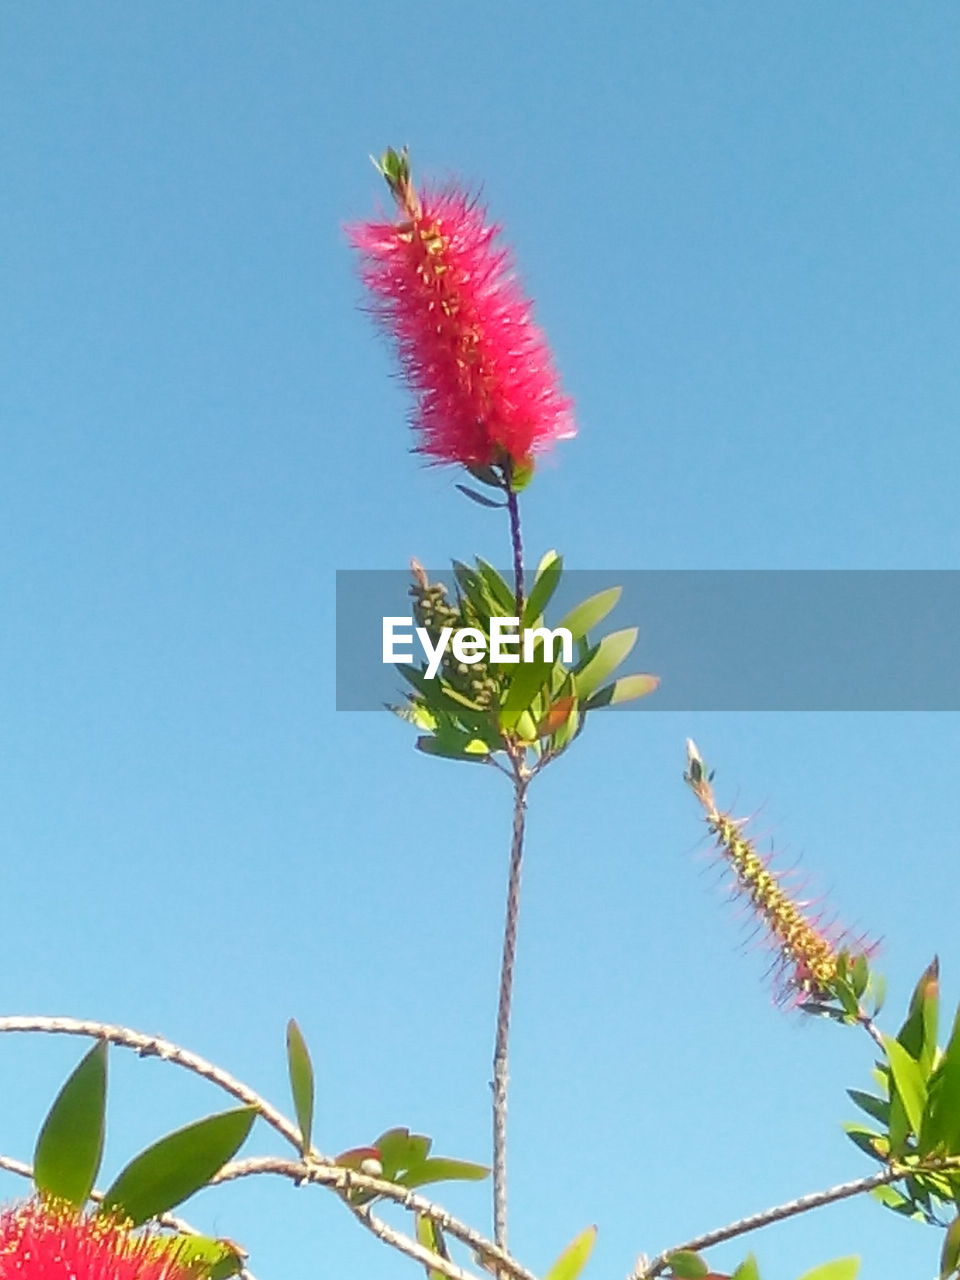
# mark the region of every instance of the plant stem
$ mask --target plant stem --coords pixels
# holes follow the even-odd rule
[[[517,612],[522,621],[524,602],[524,583],[523,554],[518,495],[513,489],[508,474],[507,479],[507,505],[510,522],[516,602]]]
[[[732,1223],[725,1227],[702,1234],[657,1255],[651,1262],[642,1257],[627,1280],[652,1280],[670,1268],[670,1257],[677,1252],[697,1252],[780,1221],[893,1183],[906,1177],[926,1171],[934,1172],[957,1167],[957,1157],[928,1158],[910,1166],[895,1164],[879,1172],[818,1192],[806,1195]]]
[[[493,1066],[493,1168],[494,1240],[501,1249],[507,1249],[506,1137],[509,1052],[509,1034],[520,897],[520,889],[526,809],[526,793],[530,778],[524,766],[521,752],[511,757],[514,769],[514,804],[511,848]]]

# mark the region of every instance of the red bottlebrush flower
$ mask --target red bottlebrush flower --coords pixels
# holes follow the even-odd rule
[[[350,238],[362,256],[362,278],[374,297],[374,309],[384,329],[394,337],[405,376],[418,401],[412,422],[419,436],[417,450],[438,462],[460,463],[470,467],[528,468],[534,454],[575,433],[570,401],[562,394],[547,343],[531,317],[531,306],[513,277],[509,253],[495,243],[500,229],[487,222],[484,210],[457,188],[419,194],[412,187],[405,158],[388,151],[382,168],[403,215],[398,222],[364,223],[349,229]]]
[[[86,1215],[64,1203],[34,1200],[0,1210],[0,1280],[197,1280],[197,1267],[179,1260],[177,1241],[130,1231],[113,1219]]]
[[[864,939],[852,939],[835,926],[823,927],[820,919],[807,916],[804,904],[791,897],[781,885],[781,877],[769,869],[768,862],[743,833],[744,822],[717,808],[711,784],[712,774],[706,773],[695,744],[688,740],[688,770],[685,777],[703,809],[708,827],[734,876],[736,892],[747,898],[777,953],[775,968],[778,995],[782,1001],[796,1004],[827,997],[840,972],[838,964],[841,955],[870,957],[877,945]]]

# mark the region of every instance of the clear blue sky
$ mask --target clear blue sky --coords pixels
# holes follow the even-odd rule
[[[319,1081],[317,1143],[332,1153],[401,1123],[433,1134],[442,1153],[483,1160],[488,1152],[488,1085],[509,809],[503,778],[418,757],[405,727],[383,715],[333,712],[333,571],[506,554],[505,529],[409,454],[405,395],[365,314],[341,228],[384,205],[368,153],[408,142],[421,176],[461,176],[503,221],[577,407],[580,434],[543,466],[524,506],[531,554],[556,545],[577,569],[700,568],[958,568],[958,8],[953,3],[529,3],[203,3],[51,5],[6,5],[0,20],[1,214],[0,781],[5,1011],[83,1014],[168,1034],[284,1100],[283,1024],[295,1014],[313,1047]],[[838,1129],[852,1115],[843,1088],[868,1084],[867,1039],[775,1011],[736,908],[726,906],[681,778],[683,737],[693,734],[718,770],[719,793],[804,870],[850,924],[882,936],[894,1012],[936,948],[949,1002],[960,993],[954,715],[649,714],[602,717],[533,794],[517,989],[512,1102],[512,1245],[540,1270],[581,1226],[602,1226],[591,1277],[622,1277],[639,1252],[870,1169]],[[357,1273],[378,1280],[414,1274],[319,1193],[254,1183],[200,1199],[189,1211],[206,1228],[244,1241],[260,1280]],[[753,1238],[767,1280],[790,1280],[821,1259],[859,1250],[871,1280],[934,1272],[939,1236],[865,1202],[829,1209]],[[154,1136],[221,1104],[201,1082],[115,1054],[108,1172]],[[7,1036],[0,1045],[0,1150],[27,1158],[42,1114],[81,1046]],[[449,1207],[486,1225],[487,1186],[448,1192]],[[710,1256],[725,1271],[743,1254],[739,1242]]]

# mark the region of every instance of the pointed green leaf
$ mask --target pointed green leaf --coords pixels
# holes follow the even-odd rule
[[[760,1280],[757,1264],[753,1254],[749,1254],[737,1268],[730,1280]]]
[[[936,955],[921,976],[912,994],[908,1015],[897,1037],[900,1043],[913,1058],[918,1061],[925,1072],[929,1072],[937,1049],[939,1003],[939,961]]]
[[[843,1257],[814,1268],[803,1274],[798,1280],[855,1280],[860,1268],[860,1259],[856,1256]]]
[[[486,508],[502,508],[507,505],[506,502],[493,500],[485,495],[469,487],[457,482],[454,487],[474,502]]]
[[[856,1089],[847,1089],[848,1095],[859,1108],[883,1125],[889,1124],[890,1103],[886,1100]]]
[[[554,594],[561,578],[563,567],[563,559],[555,552],[548,552],[538,569],[535,582],[524,607],[523,622],[525,627],[530,627],[541,617]]]
[[[683,1250],[671,1254],[668,1260],[668,1264],[677,1280],[702,1280],[709,1272],[709,1266],[701,1256],[693,1251]]]
[[[435,731],[437,724],[436,716],[425,707],[420,701],[410,697],[404,705],[384,704],[385,709],[407,723],[419,729],[430,731]]]
[[[489,1175],[490,1169],[483,1165],[440,1157],[431,1157],[407,1167],[405,1171],[397,1175],[395,1181],[409,1188],[413,1188],[441,1181],[458,1180],[482,1180]]]
[[[556,660],[546,660],[543,643],[539,643],[535,648],[533,661],[514,664],[506,697],[500,710],[499,721],[501,729],[507,730],[515,727],[522,714],[529,709],[535,697],[548,681],[553,670]],[[534,722],[533,733],[536,738],[536,726]]]
[[[883,1205],[893,1211],[916,1220],[922,1220],[924,1215],[911,1200],[896,1189],[890,1186],[885,1185],[873,1189],[869,1194]]]
[[[873,1007],[872,1014],[874,1018],[879,1014],[885,1002],[887,987],[886,978],[881,974],[873,974],[870,986],[870,991],[872,998]]]
[[[479,571],[473,569],[458,561],[452,561],[454,574],[462,595],[473,608],[483,628],[486,629],[490,616],[501,616],[501,607],[491,592]]]
[[[225,1280],[243,1270],[247,1254],[231,1241],[195,1235],[180,1235],[176,1241],[178,1263],[189,1268],[191,1272],[208,1280]]]
[[[951,1222],[946,1232],[940,1256],[940,1270],[938,1280],[948,1280],[955,1275],[960,1267],[960,1215]]]
[[[845,1123],[842,1127],[844,1131],[859,1149],[872,1158],[885,1163],[889,1155],[890,1141],[886,1136],[857,1124]]]
[[[637,674],[619,678],[592,695],[586,704],[585,710],[592,710],[605,706],[619,704],[646,696],[656,690],[660,683],[659,677],[648,674]]]
[[[597,1234],[597,1226],[591,1226],[579,1234],[566,1248],[555,1261],[544,1276],[544,1280],[575,1280],[579,1276],[587,1262],[594,1246]]]
[[[927,1096],[926,1082],[917,1063],[896,1039],[883,1035],[883,1041],[896,1089],[904,1107],[911,1131],[915,1134],[919,1134]]]
[[[613,632],[603,638],[597,646],[596,650],[583,667],[575,672],[575,680],[578,696],[582,699],[587,699],[616,667],[628,656],[635,644],[638,634],[638,628],[632,627]]]
[[[105,1193],[100,1213],[120,1212],[136,1226],[171,1209],[208,1184],[211,1178],[236,1154],[248,1135],[256,1115],[256,1108],[243,1107],[204,1118],[167,1135],[135,1157],[120,1173]]]
[[[513,590],[496,569],[480,557],[476,558],[477,569],[490,595],[503,612],[501,616],[516,616],[516,598]]]
[[[584,600],[567,614],[558,625],[570,631],[572,638],[576,641],[581,639],[607,616],[621,599],[622,588],[617,586],[606,589]]]
[[[61,1198],[79,1207],[84,1205],[93,1187],[101,1162],[104,1141],[108,1043],[100,1040],[84,1057],[61,1088],[41,1128],[34,1153],[34,1181],[39,1191],[47,1195]]]
[[[432,1146],[432,1140],[425,1135],[413,1134],[405,1127],[398,1127],[386,1131],[377,1138],[373,1145],[379,1150],[383,1171],[383,1177],[389,1181],[396,1181],[399,1172],[424,1162]]]
[[[489,748],[484,742],[475,738],[464,737],[462,743],[443,742],[438,737],[422,736],[416,740],[416,749],[426,754],[451,760],[487,764],[489,757]]]
[[[850,980],[854,992],[858,999],[862,997],[869,981],[869,969],[866,956],[859,954],[854,957],[851,964]]]
[[[289,1078],[296,1116],[301,1135],[301,1154],[308,1155],[311,1146],[314,1105],[314,1074],[308,1048],[297,1023],[293,1018],[288,1021],[286,1040]]]
[[[960,1010],[958,1010],[951,1035],[942,1059],[931,1077],[929,1089],[929,1101],[918,1148],[920,1154],[928,1154],[934,1150],[947,1155],[960,1154]]]
[[[440,1229],[434,1221],[418,1213],[415,1217],[415,1231],[418,1242],[439,1256],[449,1260],[449,1253]],[[430,1267],[426,1268],[428,1280],[446,1280],[444,1273]]]
[[[504,485],[503,480],[499,472],[495,471],[492,467],[479,465],[474,465],[467,468],[471,475],[480,482],[494,488],[504,490]]]

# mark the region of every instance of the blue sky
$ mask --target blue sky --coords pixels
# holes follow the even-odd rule
[[[544,463],[523,505],[531,558],[553,545],[578,569],[707,568],[958,568],[956,343],[960,12],[952,3],[486,4],[90,3],[6,6],[0,42],[2,259],[0,765],[5,1010],[96,1017],[170,1035],[284,1101],[283,1026],[295,1014],[313,1048],[319,1084],[317,1143],[333,1153],[400,1123],[432,1134],[443,1154],[486,1158],[489,1069],[509,816],[503,778],[418,757],[403,726],[383,715],[333,712],[333,572],[507,553],[503,524],[411,457],[405,394],[361,304],[342,226],[385,207],[368,154],[407,142],[421,176],[462,178],[504,225],[578,411],[579,435]],[[953,764],[960,738],[955,714],[652,713],[601,717],[533,793],[515,1012],[511,1140],[512,1246],[536,1270],[590,1221],[602,1228],[590,1276],[624,1276],[636,1256],[797,1194],[870,1171],[838,1127],[853,1111],[842,1090],[869,1083],[867,1039],[776,1011],[736,909],[726,905],[681,778],[683,737],[692,734],[718,772],[718,793],[820,888],[850,925],[883,936],[892,1022],[922,966],[939,949],[948,1002],[960,995]],[[247,1244],[259,1280],[356,1271],[385,1280],[412,1272],[321,1194],[253,1183],[203,1197],[189,1209],[197,1223]],[[823,1258],[859,1251],[871,1279],[934,1270],[938,1235],[858,1201],[763,1232],[752,1241],[768,1280],[789,1280]],[[115,1054],[107,1172],[160,1133],[221,1104],[201,1082]],[[0,1046],[1,1150],[26,1159],[46,1105],[79,1052],[78,1043],[7,1037]],[[451,1189],[449,1207],[485,1226],[488,1188]],[[714,1267],[730,1271],[745,1245],[713,1252]]]

